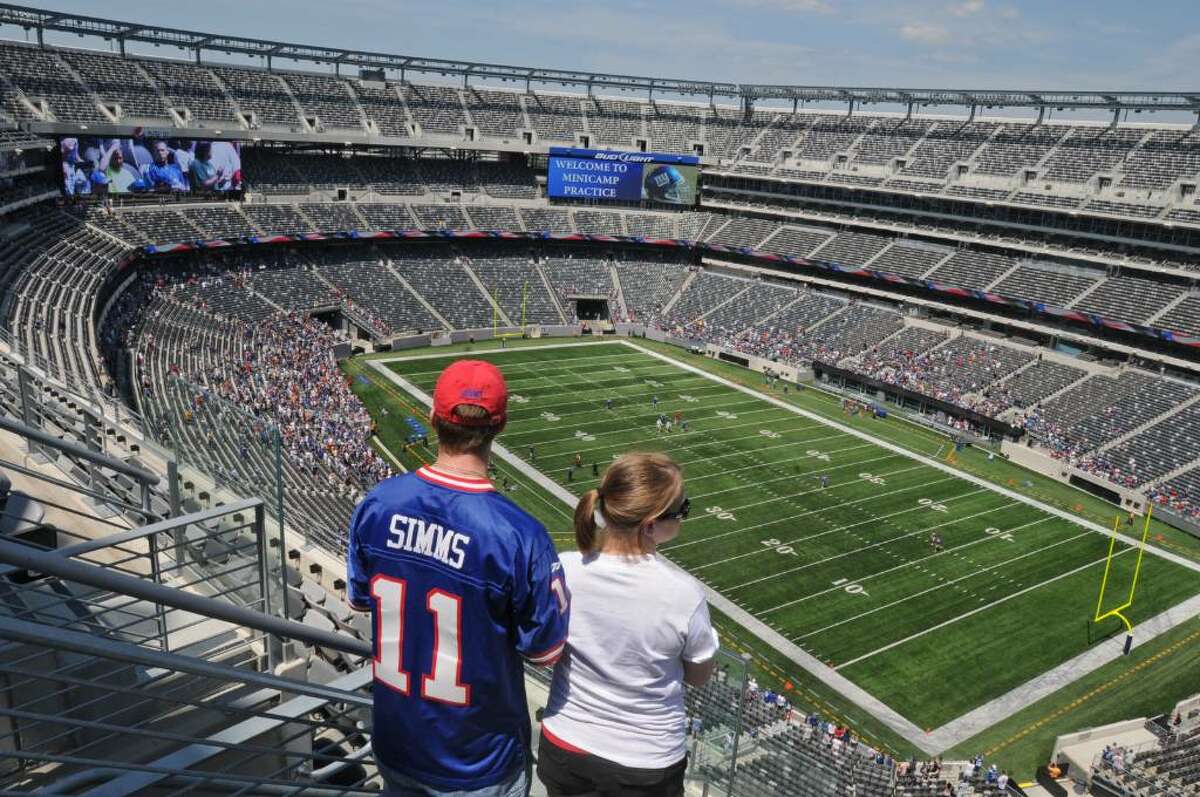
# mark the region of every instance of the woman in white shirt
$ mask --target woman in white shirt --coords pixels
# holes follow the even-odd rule
[[[579,551],[560,555],[571,598],[571,620],[566,650],[555,669],[539,747],[538,774],[551,797],[587,794],[681,796],[686,765],[686,723],[683,684],[702,686],[713,673],[718,645],[701,584],[656,553],[657,546],[676,538],[690,508],[679,467],[666,455],[651,453],[623,455],[607,469],[598,488],[583,495],[575,511],[575,533]]]

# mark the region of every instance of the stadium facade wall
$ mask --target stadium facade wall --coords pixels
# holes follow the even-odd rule
[[[713,344],[706,344],[704,353],[711,358],[731,360],[720,356],[724,353],[747,363],[746,367],[759,373],[769,370],[786,381],[796,384],[803,383],[811,383],[813,379],[813,373],[811,369],[776,362],[768,359],[726,349]]]
[[[1122,486],[1054,458],[1044,451],[1025,444],[1005,440],[1001,447],[1001,453],[1016,464],[1069,485],[1086,489],[1081,482],[1097,486],[1099,491],[1087,490],[1094,494],[1111,493],[1116,495],[1120,504],[1127,509],[1131,508],[1138,512],[1144,511],[1149,503],[1144,492]],[[1192,527],[1188,528],[1178,525],[1166,516],[1167,510],[1156,504],[1155,516],[1173,526],[1200,536],[1200,527],[1175,516]]]

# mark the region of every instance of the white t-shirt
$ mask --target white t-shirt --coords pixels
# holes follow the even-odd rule
[[[559,554],[572,602],[567,646],[555,669],[543,725],[555,737],[586,752],[629,767],[662,769],[678,762],[686,754],[686,718],[683,689],[683,660],[697,664],[715,657],[719,644],[711,623],[703,589],[698,581],[660,556],[583,555],[573,552]]]

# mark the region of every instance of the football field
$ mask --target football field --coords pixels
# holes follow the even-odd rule
[[[618,341],[592,344],[520,348],[471,354],[494,361],[504,372],[510,388],[510,422],[500,442],[527,470],[555,483],[549,490],[523,480],[509,495],[544,521],[561,548],[573,547],[568,498],[595,486],[606,463],[630,450],[664,450],[682,464],[693,509],[678,539],[659,549],[751,619],[776,633],[826,669],[832,680],[853,683],[921,729],[936,729],[1070,660],[1119,627],[1115,618],[1089,630],[1109,546],[1109,536],[997,485],[964,475],[943,462],[951,446],[915,453],[873,437],[871,425],[904,425],[898,418],[841,423],[835,398],[817,391],[767,391],[756,373],[744,372],[750,390]],[[1197,573],[1150,550],[1143,559],[1136,602],[1128,616],[1136,624],[1160,614],[1200,591]],[[442,367],[463,354],[443,356],[426,352],[372,363],[400,377],[397,381],[429,394]],[[1133,577],[1137,549],[1119,540],[1109,579],[1113,606],[1122,601]],[[655,418],[678,415],[687,425],[659,431]],[[406,412],[399,408],[383,421],[400,424]],[[584,466],[571,468],[578,453]]]

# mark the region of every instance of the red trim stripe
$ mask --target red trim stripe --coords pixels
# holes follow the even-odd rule
[[[580,755],[589,755],[588,752],[561,739],[556,736],[543,724],[541,730],[543,737],[555,746],[568,752]]]
[[[448,488],[466,492],[479,493],[493,491],[495,487],[486,479],[481,479],[457,476],[435,468],[431,466],[423,466],[416,471],[417,476],[431,483]]]
[[[557,660],[561,655],[565,646],[565,641],[544,652],[527,655],[526,659],[534,664],[550,664]]]

